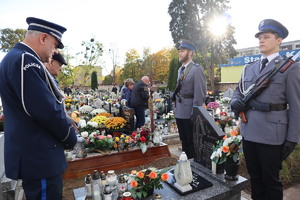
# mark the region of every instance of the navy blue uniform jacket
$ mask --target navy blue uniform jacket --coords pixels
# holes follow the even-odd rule
[[[67,166],[66,159],[64,153],[64,148],[72,148],[77,142],[75,131],[68,119],[61,103],[58,102],[50,89],[45,73],[45,68],[34,51],[23,43],[18,43],[3,59],[0,65],[0,93],[3,105],[5,118],[5,130],[4,134],[5,138],[4,148],[5,164],[5,170],[7,178],[16,179],[45,178],[61,174],[63,173]]]

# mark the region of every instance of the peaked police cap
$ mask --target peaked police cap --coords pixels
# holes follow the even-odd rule
[[[255,37],[258,38],[261,33],[268,33],[266,32],[277,33],[281,38],[285,39],[288,35],[289,33],[286,27],[279,22],[273,19],[266,19],[262,21],[261,21],[258,27],[259,32],[255,34]]]
[[[178,50],[184,48],[184,49],[188,49],[194,51],[196,50],[196,46],[191,42],[187,40],[183,39],[182,39],[180,40],[179,40],[177,45],[176,46],[176,47]]]
[[[61,53],[57,52],[59,53],[54,54],[52,57],[53,60],[56,60],[62,64],[67,65],[67,64],[64,58]]]
[[[34,30],[42,32],[47,33],[53,36],[57,39],[59,43],[58,48],[62,49],[64,46],[61,40],[62,38],[63,33],[67,30],[66,28],[57,24],[41,19],[33,17],[28,17],[26,20],[29,26],[28,25],[28,30]]]

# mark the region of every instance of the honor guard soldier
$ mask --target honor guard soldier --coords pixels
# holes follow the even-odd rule
[[[57,48],[63,48],[64,46],[61,40],[63,34],[66,30],[66,28],[51,22],[29,16],[26,20],[29,26],[23,42],[17,43],[6,55],[3,59],[0,65],[0,93],[3,105],[5,117],[5,142],[4,146],[5,166],[5,172],[7,177],[15,180],[22,179],[23,188],[25,192],[26,200],[38,199],[57,200],[62,199],[62,175],[67,167],[67,162],[64,153],[64,149],[70,149],[76,144],[77,138],[73,127],[67,118],[62,105],[63,96],[58,89],[50,74],[43,64],[51,58],[54,53],[57,53]]]
[[[179,68],[178,73],[177,86],[175,90],[173,95],[172,100],[176,102],[175,114],[174,114],[178,128],[180,138],[182,145],[182,149],[187,155],[189,159],[194,157],[193,129],[193,120],[192,122],[193,108],[195,106],[200,106],[204,104],[206,93],[206,80],[203,69],[200,65],[193,62],[192,59],[196,49],[196,47],[192,42],[183,39],[178,42],[177,47],[179,54],[179,61],[183,65]]]
[[[283,196],[283,190],[281,181],[279,177],[282,161],[286,159],[300,139],[300,77],[300,67],[299,63],[295,63],[289,67],[286,71],[277,73],[272,77],[267,87],[246,106],[242,100],[252,86],[271,72],[274,68],[278,68],[284,61],[282,57],[278,54],[282,42],[288,35],[288,31],[286,27],[277,21],[270,19],[266,19],[261,21],[258,28],[259,32],[254,35],[259,41],[259,48],[262,55],[259,60],[244,67],[239,85],[233,95],[231,106],[235,113],[245,112],[246,117],[248,121],[241,122],[241,133],[243,137],[243,147],[247,168],[250,178],[253,200],[259,200],[265,199],[272,200],[282,200]]]

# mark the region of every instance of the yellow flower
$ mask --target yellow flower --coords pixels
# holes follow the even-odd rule
[[[115,141],[117,142],[121,139],[119,137],[115,137]]]
[[[114,148],[117,148],[118,146],[116,142],[114,145]]]

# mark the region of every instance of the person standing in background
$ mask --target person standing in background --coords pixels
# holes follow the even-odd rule
[[[182,149],[187,155],[189,159],[193,158],[195,153],[193,138],[193,123],[192,119],[194,106],[200,106],[204,104],[206,93],[206,79],[204,73],[204,69],[198,64],[193,62],[192,59],[196,49],[196,47],[192,42],[183,39],[178,42],[177,48],[179,53],[179,62],[183,64],[178,71],[178,76],[177,83],[181,84],[181,88],[176,97],[176,107],[174,112],[174,116],[177,124],[180,138],[182,145]]]
[[[148,76],[143,76],[134,86],[132,91],[131,100],[131,107],[134,108],[136,119],[136,123],[135,127],[136,129],[139,128],[145,124],[145,110],[148,106],[149,92],[148,86],[149,84],[149,80]]]

